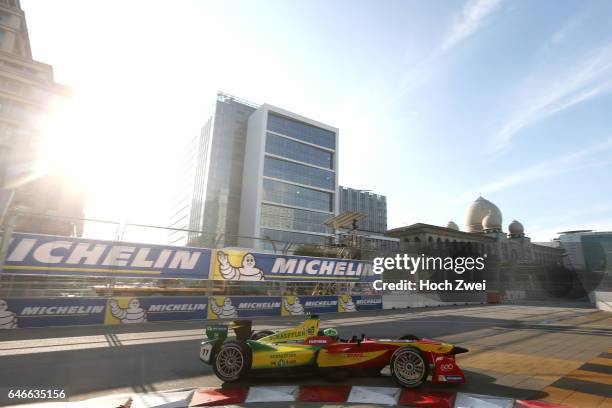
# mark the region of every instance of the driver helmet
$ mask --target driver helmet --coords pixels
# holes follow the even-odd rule
[[[326,336],[331,337],[336,337],[338,336],[338,332],[337,329],[333,328],[327,328],[323,330],[323,334]]]

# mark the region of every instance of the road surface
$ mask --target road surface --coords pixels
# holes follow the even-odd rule
[[[490,305],[381,311],[356,314],[336,314],[320,316],[322,327],[337,327],[342,338],[364,333],[370,337],[391,338],[410,333],[425,337],[435,338],[468,347],[471,352],[457,356],[458,363],[467,374],[467,384],[453,386],[453,390],[525,399],[541,399],[579,406],[605,406],[612,403],[612,314],[581,307],[560,307],[543,304],[528,305]],[[205,323],[201,322],[175,322],[122,326],[76,327],[7,330],[0,332],[0,406],[14,403],[6,395],[10,388],[52,388],[65,390],[71,402],[114,393],[144,392],[222,385],[210,368],[199,361],[198,353]],[[253,379],[250,385],[320,384],[322,380],[317,378],[286,378],[281,380]],[[300,320],[292,318],[267,318],[255,321],[255,330],[288,327]],[[351,385],[393,386],[391,377],[353,378],[343,382]]]

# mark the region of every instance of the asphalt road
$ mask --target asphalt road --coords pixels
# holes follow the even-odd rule
[[[567,308],[541,304],[525,306],[511,305],[395,310],[346,315],[338,314],[322,316],[321,326],[337,327],[342,338],[364,333],[369,337],[391,338],[410,333],[425,337],[440,339],[469,347],[471,352],[456,357],[467,376],[467,384],[455,386],[454,390],[520,398],[540,399],[548,397],[547,387],[602,353],[606,353],[612,344],[612,315],[581,307]],[[16,402],[8,399],[7,393],[10,388],[45,389],[64,389],[70,400],[80,400],[113,393],[143,392],[222,385],[210,368],[199,361],[198,352],[205,322],[148,323],[144,325],[27,329],[0,332],[0,406]],[[249,384],[295,384],[322,383],[318,378],[286,378],[279,380],[253,378]],[[286,318],[255,320],[255,329],[271,329],[289,326],[300,320]],[[354,378],[347,380],[346,384],[392,386],[392,380],[385,376],[377,378]]]

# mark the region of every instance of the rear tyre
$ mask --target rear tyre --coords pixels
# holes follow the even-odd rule
[[[269,330],[264,330],[262,331],[254,332],[251,336],[250,340],[258,340],[267,336],[275,334],[273,331]]]
[[[390,364],[391,374],[395,381],[400,385],[407,388],[415,388],[421,386],[428,376],[428,365],[426,360],[422,353],[417,349],[412,347],[404,347],[397,350],[392,357]]]
[[[225,382],[234,382],[245,378],[248,374],[250,370],[252,361],[252,353],[250,349],[245,343],[238,341],[229,341],[222,344],[217,351],[215,355],[213,367],[214,372],[218,378]]]

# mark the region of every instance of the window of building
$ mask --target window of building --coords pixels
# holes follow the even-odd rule
[[[330,171],[325,170],[295,163],[270,157],[266,157],[264,163],[264,176],[280,179],[311,186],[331,190],[335,189],[335,173]]]
[[[263,200],[276,203],[330,212],[333,211],[333,194],[311,189],[264,178],[263,183]]]
[[[290,119],[276,114],[270,113],[268,117],[267,129],[274,132],[278,133],[300,140],[335,150],[335,133],[330,131]]]
[[[308,244],[312,244],[323,245],[329,242],[329,238],[324,236],[307,234],[303,233],[275,230],[273,229],[261,228],[261,236],[265,241],[265,239],[287,243]],[[271,250],[271,244],[269,248],[264,240],[262,242],[263,246]]]
[[[312,211],[297,209],[266,204],[262,204],[261,211],[261,225],[264,227],[304,231],[309,232],[330,233],[330,229],[323,224],[327,219],[332,218],[330,214]]]
[[[333,155],[331,152],[300,143],[287,138],[270,133],[267,133],[266,142],[266,152],[272,154],[314,165],[329,168],[333,168]]]

